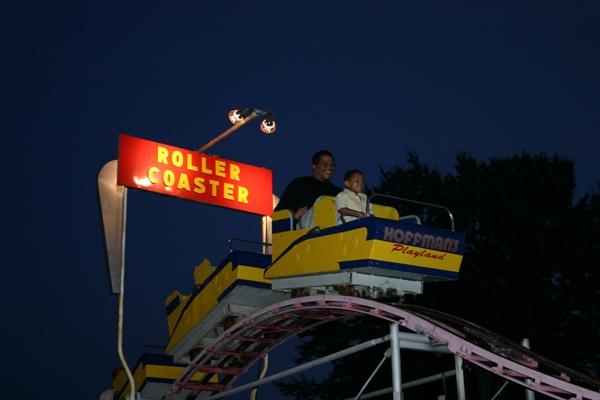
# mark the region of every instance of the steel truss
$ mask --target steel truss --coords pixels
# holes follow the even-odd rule
[[[353,316],[370,315],[400,326],[418,334],[422,345],[445,347],[456,356],[517,384],[555,399],[586,400],[600,400],[600,381],[564,367],[532,352],[525,348],[469,322],[438,311],[410,305],[395,306],[361,298],[333,295],[321,295],[296,298],[276,303],[242,319],[225,331],[199,352],[178,379],[173,384],[166,396],[168,400],[184,389],[191,391],[187,398],[196,398],[201,394],[215,399],[230,395],[236,379],[270,351],[298,333],[330,321]]]

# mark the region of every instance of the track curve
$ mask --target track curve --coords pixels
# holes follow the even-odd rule
[[[178,393],[183,389],[192,390],[188,398],[196,398],[202,393],[221,393],[231,389],[237,378],[248,370],[256,361],[282,343],[301,332],[330,321],[353,316],[370,315],[399,325],[413,332],[425,335],[432,344],[447,345],[449,351],[469,362],[511,381],[555,399],[578,399],[600,400],[600,381],[572,370],[538,355],[523,347],[472,323],[438,311],[411,305],[400,306],[354,297],[334,295],[320,295],[296,298],[276,303],[240,320],[216,338],[193,359],[183,373],[173,384],[169,393]],[[201,378],[195,379],[197,371],[203,373]]]

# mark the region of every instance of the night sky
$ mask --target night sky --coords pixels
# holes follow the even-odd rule
[[[1,398],[95,399],[110,383],[110,373],[117,364],[117,297],[109,292],[96,187],[99,170],[118,155],[118,135],[122,133],[194,151],[230,127],[227,115],[231,109],[249,107],[273,112],[278,128],[273,135],[264,135],[254,120],[209,150],[209,154],[273,170],[273,192],[279,196],[290,179],[310,173],[310,159],[315,150],[330,149],[337,159],[335,183],[341,186],[344,171],[358,167],[365,172],[368,187],[379,185],[379,169],[405,164],[407,151],[415,151],[423,162],[452,173],[456,151],[465,151],[482,160],[524,152],[562,155],[574,161],[578,185],[575,198],[598,188],[600,132],[600,1],[409,2],[403,1],[255,1],[4,1],[0,6],[0,63],[2,200],[2,292],[4,383],[0,389]],[[163,300],[176,289],[187,295],[193,289],[193,268],[206,258],[217,264],[228,254],[228,238],[236,236],[260,240],[260,216],[130,189],[128,199],[124,347],[128,362],[135,365],[139,345],[165,345],[168,335]]]

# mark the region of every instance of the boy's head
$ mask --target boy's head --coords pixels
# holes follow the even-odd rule
[[[346,172],[344,176],[344,183],[345,187],[355,193],[359,193],[363,191],[364,187],[364,174],[359,170],[351,170]]]

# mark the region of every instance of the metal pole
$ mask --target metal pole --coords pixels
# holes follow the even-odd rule
[[[372,379],[381,367],[383,363],[386,359],[390,357],[391,351],[390,347],[385,351],[384,356],[378,365],[372,373],[355,398],[355,400],[357,400],[361,398],[362,394],[367,387],[371,381]]]
[[[239,128],[259,115],[255,110],[252,114],[245,118],[237,124],[234,125],[220,135],[209,142],[202,147],[196,152],[201,153],[210,147],[229,135]]]
[[[458,400],[466,400],[465,384],[464,373],[462,366],[463,360],[461,357],[455,355],[455,364],[456,380]]]
[[[511,381],[507,380],[496,393],[491,399],[491,400],[495,400],[502,392],[507,385]]]
[[[526,389],[525,394],[526,394],[525,398],[527,399],[525,400],[535,400],[535,392],[529,389]],[[524,338],[523,340],[522,338],[521,345],[526,348],[530,350],[530,342],[528,338]],[[532,381],[531,379],[525,379],[525,382],[529,385]]]
[[[398,326],[395,322],[390,325],[390,341],[392,369],[392,376],[393,398],[395,400],[402,400],[401,375],[400,350],[398,335]]]
[[[451,377],[455,375],[455,370],[451,370],[445,372],[408,382],[402,384],[402,389],[406,389],[421,385],[427,383],[433,382],[441,379],[445,376],[446,377]],[[384,395],[385,394],[391,393],[393,389],[391,387],[389,388],[383,389],[372,392],[366,393],[361,396],[361,400],[367,399]],[[354,398],[348,398],[347,400],[354,400]]]
[[[287,370],[248,384],[205,398],[205,400],[214,400],[233,395],[246,390],[269,383],[287,376],[295,374],[311,368],[357,352],[383,343],[389,340],[389,336],[385,336],[383,337],[371,340],[332,354],[322,358]]]
[[[122,250],[121,255],[121,272],[120,283],[119,304],[118,327],[118,354],[128,378],[130,385],[130,399],[135,399],[135,384],[133,377],[123,353],[123,321],[124,299],[124,286],[125,264],[126,219],[127,213],[127,189],[125,186],[123,196],[123,227],[121,235],[122,244],[121,247]]]

